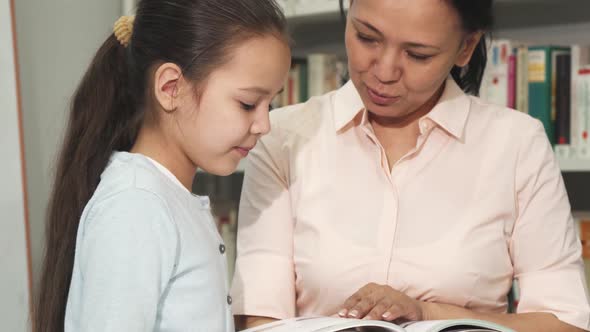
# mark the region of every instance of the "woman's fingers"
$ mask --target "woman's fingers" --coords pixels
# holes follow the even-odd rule
[[[343,317],[358,318],[359,312],[357,308],[355,312],[355,308],[358,304],[362,300],[372,293],[373,290],[377,285],[373,283],[369,283],[361,288],[346,300],[342,306],[340,311],[338,313],[339,316]]]
[[[395,304],[390,305],[382,314],[380,318],[383,320],[390,321],[396,320],[400,318],[405,318],[406,314],[406,311],[403,306],[398,303],[393,303]]]
[[[344,317],[349,317],[350,312],[352,308],[356,306],[356,304],[360,301],[362,297],[359,293],[358,291],[346,300],[342,306],[342,308],[338,313],[339,316]]]
[[[384,320],[384,317],[383,317],[386,312],[391,306],[391,302],[388,298],[383,298],[374,306],[364,318],[364,319],[383,320]]]
[[[422,320],[422,309],[419,302],[392,288],[384,285],[368,284],[359,290],[345,301],[338,314],[341,317],[370,319],[391,321],[406,320]]]
[[[351,318],[363,318],[371,311],[378,301],[375,297],[374,293],[370,294],[366,294],[360,301],[358,301],[354,307],[353,306],[347,315]]]

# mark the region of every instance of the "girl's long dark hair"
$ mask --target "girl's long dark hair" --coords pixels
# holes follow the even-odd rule
[[[487,60],[487,45],[486,36],[492,28],[494,22],[493,11],[493,0],[444,0],[449,2],[458,13],[465,31],[470,32],[482,31],[486,32],[477,45],[467,66],[463,68],[456,66],[452,68],[451,75],[464,92],[478,96]],[[339,0],[341,17],[345,18],[345,13],[343,4],[345,0]]]
[[[275,34],[287,41],[286,22],[280,9],[273,0],[141,0],[138,5],[131,41],[127,47],[122,46],[114,35],[110,35],[97,52],[73,96],[70,108],[69,120],[62,147],[57,160],[55,177],[47,213],[46,228],[46,245],[39,290],[33,314],[33,331],[63,332],[66,305],[73,267],[77,230],[82,212],[99,183],[101,173],[105,168],[113,151],[129,151],[133,145],[151,103],[150,78],[154,66],[166,62],[173,62],[183,69],[183,76],[195,83],[203,82],[212,71],[229,60],[231,49],[250,37],[257,35]]]

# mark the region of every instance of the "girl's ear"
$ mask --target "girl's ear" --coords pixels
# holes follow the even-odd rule
[[[173,112],[177,106],[175,103],[178,96],[180,84],[182,79],[182,71],[176,64],[170,63],[164,63],[158,67],[154,75],[154,92],[155,98],[162,109],[167,112]]]
[[[455,65],[459,67],[463,67],[468,64],[475,49],[483,36],[484,32],[482,31],[477,31],[467,35],[467,36],[463,42],[462,48],[456,60]]]

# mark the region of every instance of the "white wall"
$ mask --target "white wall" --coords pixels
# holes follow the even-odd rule
[[[27,330],[29,307],[29,284],[28,255],[26,235],[25,204],[22,165],[20,139],[19,116],[17,97],[17,81],[13,42],[13,33],[10,0],[0,0],[0,74],[0,129],[0,155],[2,159],[0,166],[0,209],[1,213],[0,226],[0,322],[2,331],[23,331]]]
[[[31,230],[31,239],[33,278],[35,287],[39,277],[43,248],[44,216],[49,196],[55,158],[58,147],[62,139],[70,97],[96,50],[111,32],[113,24],[121,12],[121,0],[54,0],[48,1],[26,0],[15,0],[15,6],[21,86],[23,121],[25,140],[25,156],[27,168],[29,218]]]

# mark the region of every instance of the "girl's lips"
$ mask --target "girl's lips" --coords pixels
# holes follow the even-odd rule
[[[249,153],[252,148],[236,147],[235,146],[235,150],[244,157],[246,157]]]

